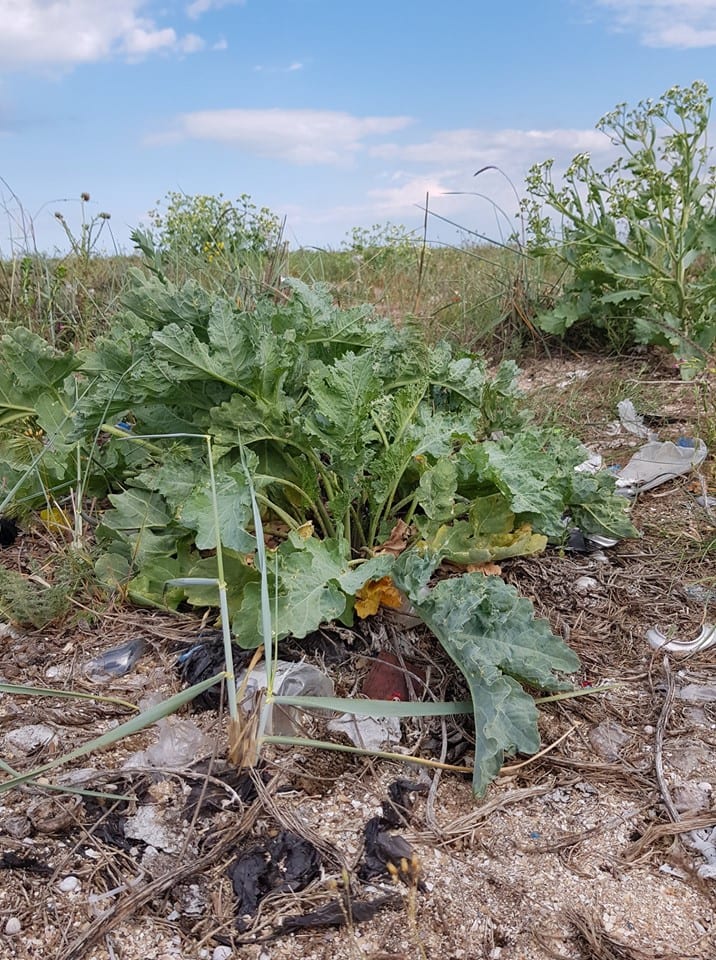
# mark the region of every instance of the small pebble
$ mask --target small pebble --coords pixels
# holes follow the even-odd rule
[[[224,945],[220,945],[215,948],[212,955],[212,960],[228,960],[232,955],[232,948]]]
[[[77,877],[69,875],[61,880],[58,885],[58,889],[62,892],[73,892],[79,889],[80,885],[80,881]]]
[[[20,920],[16,917],[10,917],[6,922],[4,929],[5,934],[9,936],[14,936],[21,932],[22,926]]]

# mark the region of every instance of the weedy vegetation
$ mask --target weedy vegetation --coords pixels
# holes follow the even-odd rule
[[[552,180],[552,160],[533,166],[527,181],[528,195],[522,205],[530,230],[532,254],[560,260],[567,270],[561,295],[550,311],[542,311],[535,320],[542,330],[561,335],[575,325],[604,331],[607,341],[623,349],[633,344],[661,345],[674,354],[686,378],[703,369],[716,338],[716,168],[711,164],[707,138],[711,104],[706,85],[698,81],[687,88],[674,86],[656,101],[647,100],[632,109],[623,103],[599,120],[596,128],[609,137],[620,155],[603,172],[595,169],[588,154],[576,155],[560,184]]]
[[[7,307],[0,348],[0,512],[67,516],[69,549],[91,558],[96,584],[134,603],[166,608],[220,608],[226,646],[226,686],[232,692],[231,643],[263,649],[269,672],[283,637],[303,638],[327,621],[352,622],[386,607],[407,606],[432,632],[465,677],[472,698],[468,704],[393,704],[355,701],[348,709],[374,715],[473,712],[476,736],[474,789],[482,794],[508,754],[539,749],[534,691],[569,691],[579,659],[514,589],[485,567],[506,558],[536,555],[576,526],[584,533],[624,538],[636,535],[610,474],[575,471],[588,452],[562,429],[534,424],[516,386],[517,368],[511,358],[490,364],[471,348],[489,344],[493,360],[539,339],[594,328],[621,342],[666,345],[693,375],[714,343],[714,176],[707,164],[705,133],[710,100],[701,84],[629,110],[620,107],[599,124],[626,153],[601,175],[586,157],[575,158],[561,187],[553,184],[549,162],[531,171],[524,211],[532,243],[437,251],[393,225],[355,232],[343,252],[286,251],[279,219],[249,200],[173,194],[133,238],[142,258],[121,262],[121,298],[105,300],[92,327],[85,313],[64,336],[39,300],[22,304],[22,259],[2,265]],[[56,279],[63,264],[85,278],[117,262],[91,256],[100,223],[83,212],[82,227],[68,261],[37,260]],[[0,583],[8,607],[21,607],[17,583],[7,576]],[[111,742],[153,720],[144,714],[108,735]],[[204,682],[166,703],[174,710],[208,685]],[[545,218],[549,209],[560,214],[561,225]],[[444,563],[463,573],[445,577]],[[0,789],[20,783],[15,773]],[[239,723],[232,694],[232,725]]]

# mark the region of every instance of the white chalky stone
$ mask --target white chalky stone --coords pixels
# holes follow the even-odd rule
[[[67,876],[60,881],[58,885],[59,890],[63,892],[75,892],[80,886],[80,880],[74,876]]]

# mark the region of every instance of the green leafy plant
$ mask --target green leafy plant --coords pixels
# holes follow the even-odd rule
[[[232,202],[222,195],[190,195],[175,191],[168,193],[162,205],[149,213],[149,219],[156,244],[160,250],[179,254],[205,257],[208,261],[225,256],[234,256],[242,252],[266,253],[271,251],[281,238],[281,222],[267,207],[257,208],[246,193]]]
[[[716,171],[709,163],[707,136],[711,102],[706,85],[697,81],[688,88],[673,86],[657,101],[645,100],[632,109],[622,103],[600,120],[596,128],[610,138],[621,154],[602,173],[594,168],[587,153],[574,157],[560,186],[552,180],[553,160],[534,165],[527,180],[528,197],[522,205],[532,237],[532,253],[559,258],[568,269],[566,287],[554,307],[537,319],[546,332],[561,334],[576,323],[606,329],[614,342],[666,345],[682,363],[686,376],[701,364],[716,340]]]
[[[535,553],[564,536],[566,513],[587,533],[632,536],[625,500],[613,494],[613,482],[606,474],[589,477],[573,469],[587,456],[580,444],[558,432],[530,427],[515,381],[516,367],[509,361],[490,374],[484,361],[444,343],[428,346],[409,325],[399,329],[367,308],[337,309],[326,289],[288,280],[279,297],[265,296],[250,310],[194,281],[176,285],[157,271],[148,277],[136,270],[112,330],[71,365],[55,392],[75,390],[69,438],[102,466],[108,504],[95,531],[102,553],[94,566],[100,580],[146,605],[214,607],[221,595],[221,622],[245,648],[279,642],[285,636],[303,637],[328,620],[352,621],[357,592],[389,575],[443,644],[469,682],[476,719],[487,729],[473,783],[482,792],[505,754],[536,744],[535,715],[521,684],[549,690],[562,687],[555,672],[575,670],[577,660],[503,581],[478,574],[431,586],[443,559],[462,566]],[[382,549],[398,529],[405,533],[403,553]],[[29,378],[22,405],[38,407]],[[48,388],[42,366],[35,374],[38,395]],[[61,452],[47,444],[48,459]],[[270,596],[271,624],[265,619]]]
[[[375,224],[371,227],[353,227],[342,247],[355,258],[355,262],[365,265],[370,265],[374,270],[379,271],[417,266],[419,245],[414,233],[412,233],[404,226],[389,222],[382,224]]]

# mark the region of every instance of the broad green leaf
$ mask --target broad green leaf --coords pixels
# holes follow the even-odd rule
[[[34,396],[43,391],[60,388],[67,376],[79,366],[79,360],[73,351],[60,352],[53,349],[42,337],[18,325],[0,338],[0,346],[4,363],[21,395]]]
[[[454,462],[446,458],[441,458],[435,465],[424,472],[420,478],[418,500],[426,516],[434,521],[443,522],[451,520],[456,512],[457,468]]]
[[[377,438],[370,415],[371,404],[381,391],[381,385],[373,370],[373,362],[369,352],[360,355],[350,352],[330,366],[315,371],[309,376],[308,387],[314,406],[313,416],[306,424],[306,429],[330,457],[334,468],[344,479],[349,480],[365,468],[370,459],[369,444]]]
[[[170,557],[177,551],[177,532],[157,533],[149,527],[143,527],[136,531],[121,531],[120,536],[126,537],[126,542],[130,545],[133,564],[134,568],[144,568],[156,559],[162,559]]]
[[[252,552],[255,547],[255,537],[246,530],[253,523],[250,491],[242,470],[239,466],[230,472],[221,473],[216,476],[215,491],[211,490],[208,475],[205,480],[194,488],[178,511],[178,521],[196,532],[196,545],[199,550],[216,549],[217,539],[213,502],[215,495],[219,522],[219,533],[223,546],[240,553]]]
[[[601,303],[609,303],[618,304],[624,301],[635,300],[639,300],[649,295],[648,291],[640,289],[623,289],[604,294],[599,298]]]
[[[530,525],[523,525],[510,532],[482,534],[476,532],[471,523],[467,521],[456,521],[451,524],[444,524],[424,532],[424,537],[429,550],[439,554],[442,558],[463,566],[503,560],[511,557],[532,555],[542,553],[547,545],[547,536],[533,533]]]
[[[99,556],[94,565],[95,574],[100,582],[114,589],[126,585],[131,575],[131,564],[125,556],[115,552],[108,552]]]
[[[114,509],[107,510],[103,515],[102,521],[104,526],[113,530],[130,530],[145,527],[164,527],[170,523],[172,518],[163,500],[158,494],[136,488],[130,488],[121,494],[110,494],[108,498],[112,504]]]
[[[136,483],[144,485],[148,490],[158,492],[175,511],[189,498],[194,489],[208,476],[208,469],[204,460],[200,457],[189,459],[189,450],[168,449],[163,461],[139,473],[136,478]]]
[[[631,538],[639,536],[629,517],[629,502],[626,498],[615,493],[615,479],[608,471],[601,471],[596,474],[578,473],[574,474],[569,507],[572,522],[586,535],[596,534],[617,539]]]
[[[158,371],[171,383],[177,380],[193,380],[214,379],[219,380],[234,388],[240,385],[230,378],[230,369],[227,365],[225,369],[220,362],[211,356],[208,346],[197,338],[192,330],[173,324],[169,324],[161,330],[155,331],[152,337],[154,348],[154,362]]]
[[[278,570],[278,583],[273,579],[274,563],[269,557],[271,609],[274,634],[279,640],[289,634],[301,639],[324,623],[342,617],[348,605],[347,595],[352,595],[369,580],[383,577],[392,569],[393,557],[380,556],[353,567],[349,565],[349,551],[344,541],[323,540],[313,537],[304,540],[296,533],[291,533],[288,540],[275,553]],[[243,647],[258,646],[262,641],[260,613],[260,586],[257,582],[246,585],[243,601],[237,615],[232,618],[232,630]]]
[[[229,609],[233,617],[239,610],[247,584],[259,581],[259,574],[255,567],[246,562],[244,558],[233,555],[229,550],[223,550],[223,563]],[[218,587],[214,584],[190,585],[183,588],[188,602],[196,607],[218,607],[219,601]],[[212,556],[197,561],[188,568],[187,577],[217,580],[218,572],[216,557]]]
[[[167,582],[180,577],[182,570],[181,562],[175,558],[166,557],[151,559],[145,563],[140,573],[130,581],[127,588],[130,599],[139,606],[143,606],[176,609],[186,596],[183,588],[167,587]]]
[[[431,563],[429,557],[399,557],[393,572],[394,579],[407,593],[417,613],[438,638],[467,680],[474,705],[476,738],[474,790],[481,795],[500,769],[505,755],[518,751],[532,754],[538,749],[537,712],[531,698],[523,691],[519,681],[541,689],[556,690],[567,686],[555,676],[555,671],[572,672],[579,668],[579,659],[563,642],[552,634],[545,620],[535,620],[532,605],[501,580],[476,573],[440,582],[431,590],[427,586]]]
[[[190,280],[179,287],[169,281],[145,276],[140,270],[133,270],[129,272],[130,281],[122,296],[123,306],[133,314],[155,327],[160,328],[171,323],[179,323],[199,327],[205,326],[210,312],[212,299],[210,294],[206,292],[196,280]]]
[[[212,303],[208,328],[208,332],[212,353],[221,357],[222,369],[227,377],[237,384],[244,381],[252,367],[253,351],[244,328],[244,320],[229,301],[217,299]]]
[[[587,452],[580,442],[565,439],[559,433],[531,429],[523,431],[513,437],[505,437],[498,441],[487,441],[465,449],[463,453],[466,462],[475,467],[475,480],[494,485],[504,497],[509,507],[519,520],[531,522],[536,531],[552,537],[560,537],[564,529],[562,518],[570,498],[575,466],[586,458]]]

